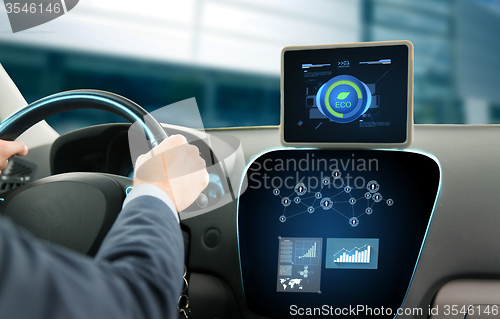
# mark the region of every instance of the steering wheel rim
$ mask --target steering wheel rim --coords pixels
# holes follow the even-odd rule
[[[88,90],[75,90],[57,93],[41,99],[30,104],[12,115],[0,123],[0,139],[12,141],[18,137],[25,131],[35,124],[53,115],[72,110],[85,109],[95,109],[110,112],[120,116],[132,123],[139,122],[143,128],[147,139],[151,147],[154,147],[167,137],[166,133],[158,122],[150,115],[146,124],[145,117],[150,114],[136,103],[122,96],[112,93],[104,91],[86,89]]]
[[[112,174],[76,172],[78,173],[66,173],[45,177],[1,194],[0,199],[0,214],[10,217],[13,222],[31,231],[35,236],[61,245],[81,253],[93,256],[97,251],[102,241],[117,217],[126,194],[126,189],[131,183],[130,179]],[[82,109],[95,109],[107,111],[118,115],[133,123],[138,122],[143,128],[151,149],[168,136],[159,123],[145,110],[137,104],[119,95],[108,92],[95,90],[75,90],[55,94],[32,103],[12,115],[0,124],[0,139],[14,140],[30,127],[49,116],[71,110]]]

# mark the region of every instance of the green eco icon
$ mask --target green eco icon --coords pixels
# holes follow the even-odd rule
[[[350,92],[348,91],[346,92],[340,92],[337,97],[336,99],[343,100],[347,98],[349,96]]]

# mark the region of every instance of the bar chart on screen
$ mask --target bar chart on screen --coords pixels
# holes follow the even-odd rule
[[[334,256],[334,263],[370,263],[370,251],[371,245],[364,245],[361,247],[356,247],[350,250],[343,248],[336,254]]]
[[[319,257],[320,254],[319,249],[319,244],[317,241],[299,240],[295,242],[295,260],[294,264],[299,265],[319,265],[320,260]]]
[[[327,242],[326,261],[325,268],[342,269],[378,269],[378,263],[379,239],[375,238],[327,238]]]

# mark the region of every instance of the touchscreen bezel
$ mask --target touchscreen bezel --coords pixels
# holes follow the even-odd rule
[[[292,147],[308,147],[332,149],[358,149],[381,148],[406,148],[411,145],[413,138],[413,128],[414,124],[413,111],[413,100],[414,54],[413,44],[409,41],[405,40],[399,41],[388,41],[374,42],[352,43],[341,44],[319,45],[295,46],[288,46],[282,49],[281,55],[280,92],[280,102],[281,106],[280,119],[280,139],[283,146]],[[285,139],[285,130],[291,130],[297,128],[289,127],[285,128],[284,119],[286,110],[285,105],[285,94],[284,90],[285,76],[285,53],[291,51],[314,50],[324,50],[350,48],[359,48],[389,46],[397,46],[404,45],[408,47],[408,69],[407,102],[406,135],[406,140],[401,143],[367,143],[321,142],[310,141],[298,142],[287,142]]]

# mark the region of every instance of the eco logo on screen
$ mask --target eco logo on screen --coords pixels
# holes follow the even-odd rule
[[[320,111],[331,120],[338,123],[348,123],[354,121],[367,111],[371,104],[371,92],[365,84],[353,76],[347,75],[341,75],[333,78],[321,86],[316,97],[316,103]]]
[[[79,0],[30,0],[26,1],[20,0],[4,0],[5,6],[12,30],[14,33],[35,27],[57,18],[68,12],[78,4]]]

